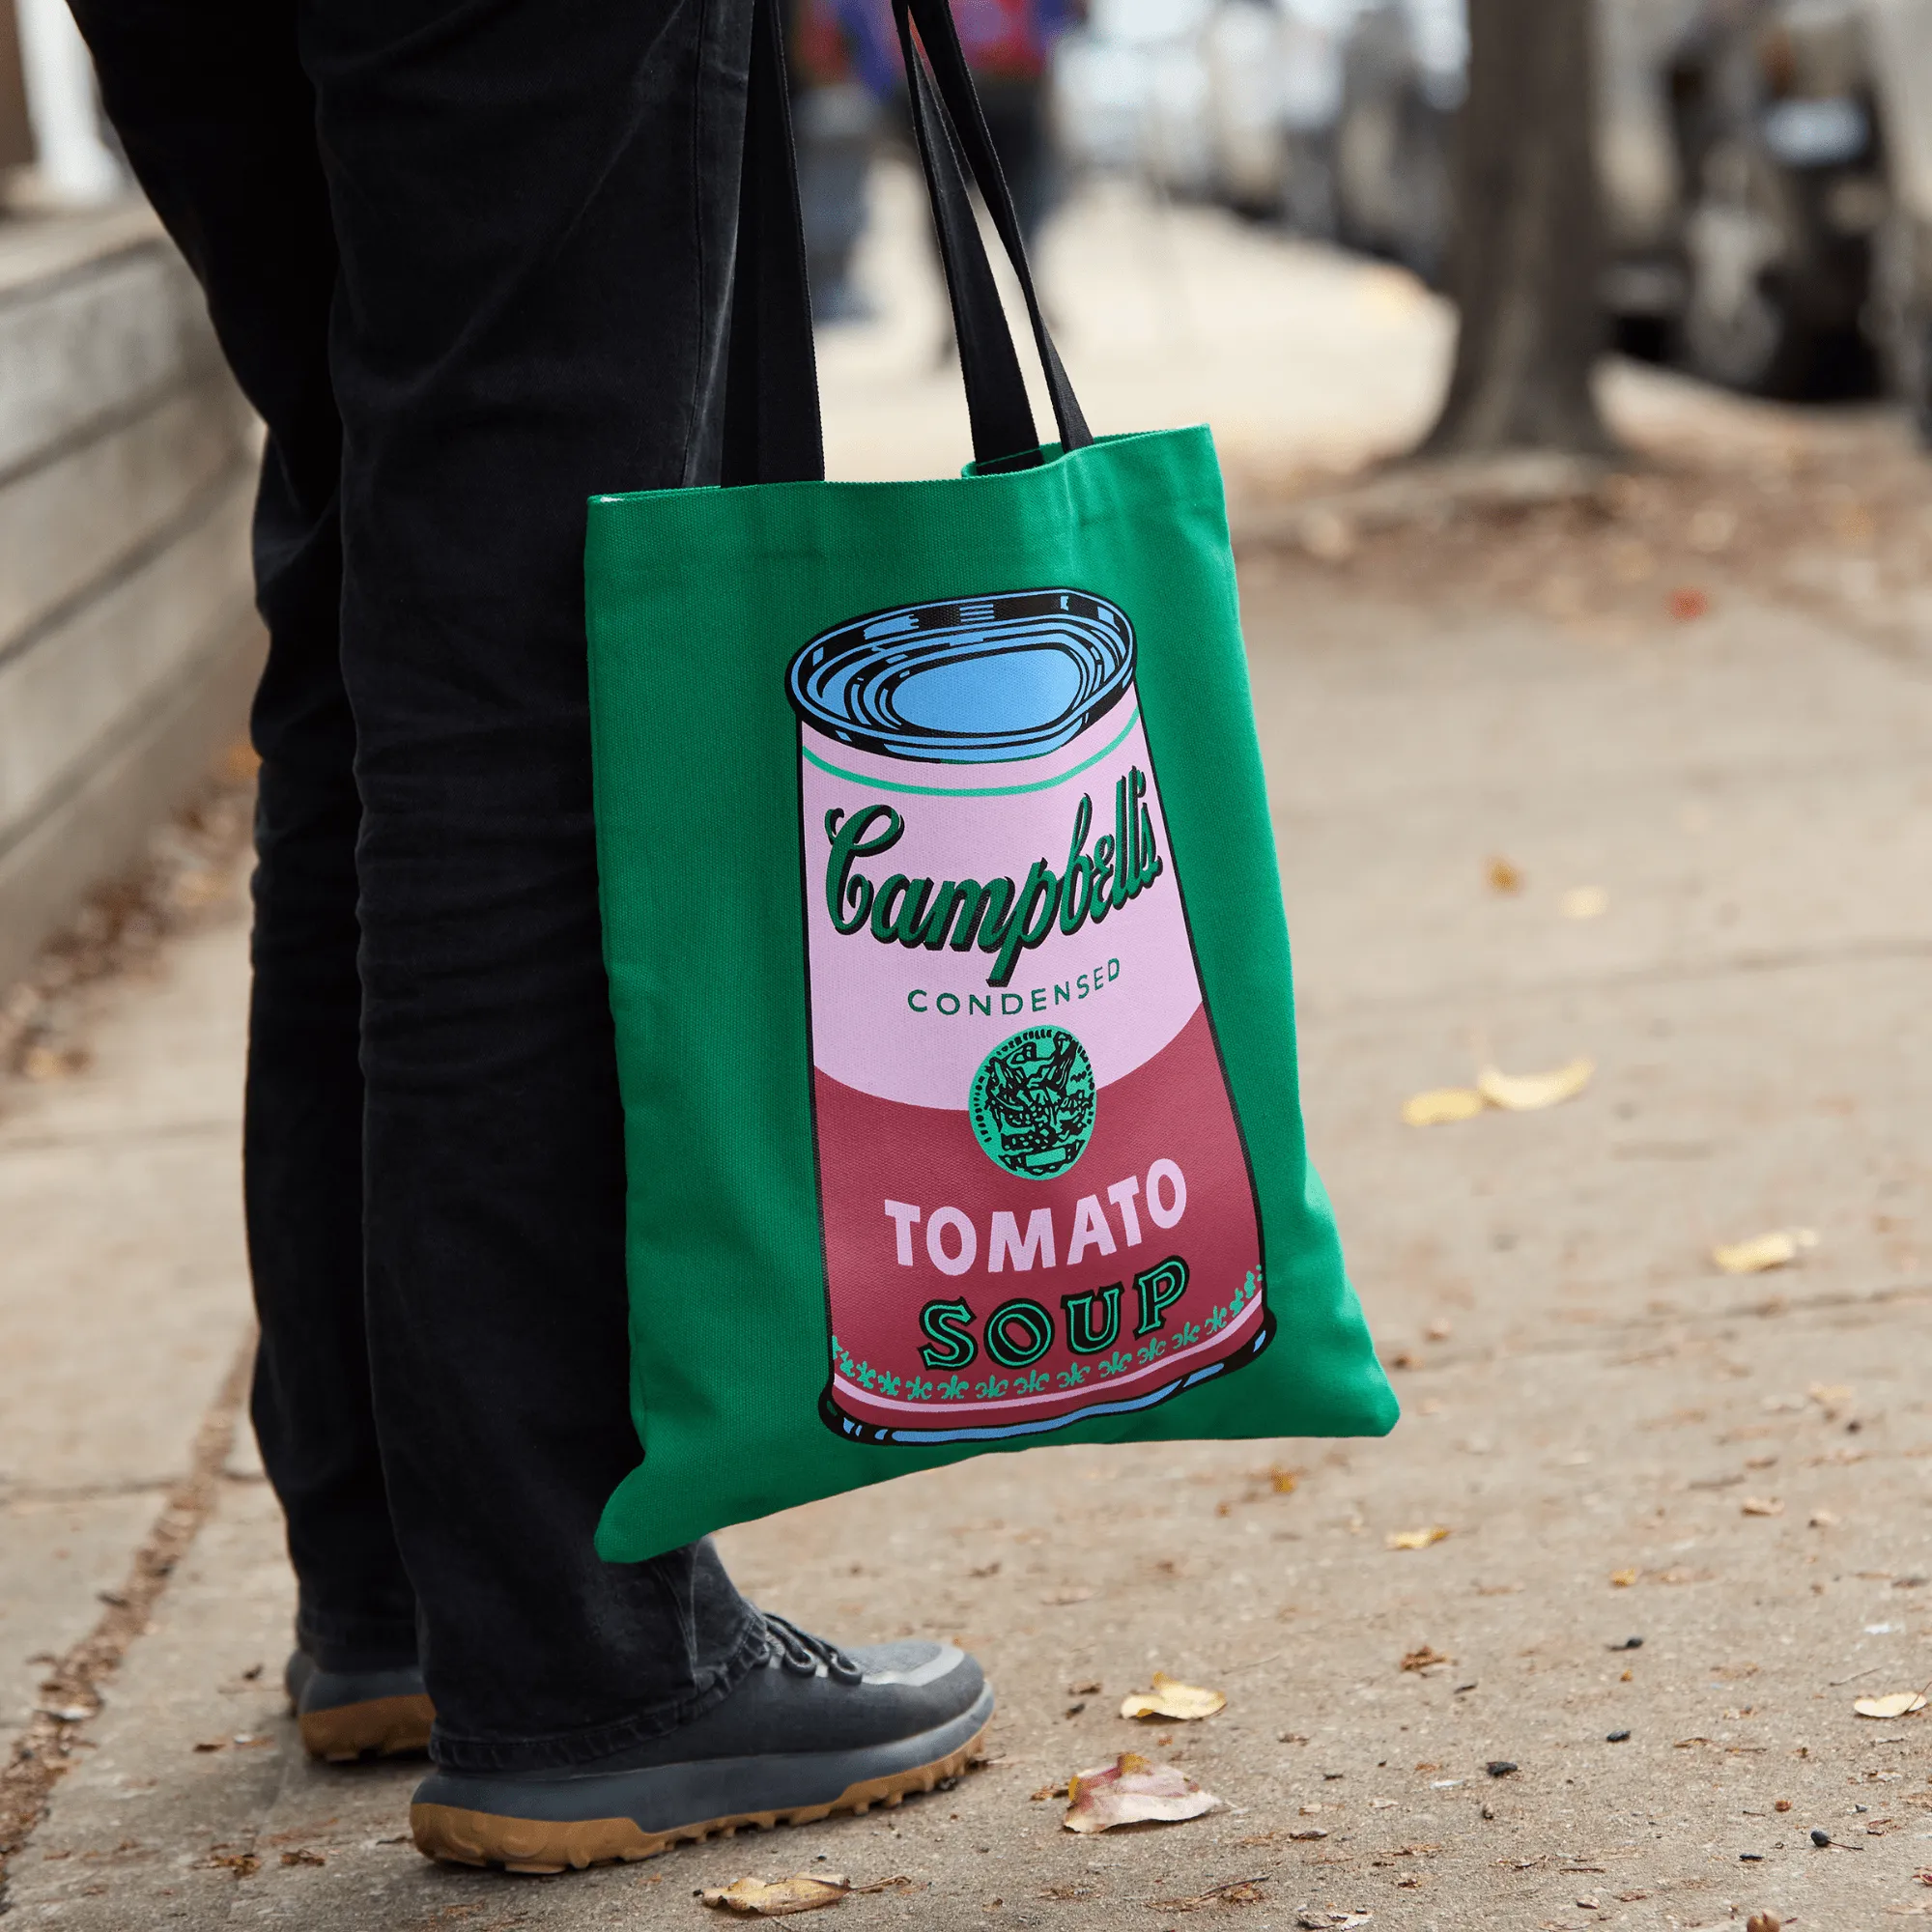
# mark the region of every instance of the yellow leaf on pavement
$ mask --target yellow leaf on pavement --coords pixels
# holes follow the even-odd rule
[[[1192,1721],[1210,1717],[1226,1707],[1226,1694],[1218,1690],[1190,1686],[1172,1679],[1157,1670],[1153,1675],[1151,1691],[1129,1694],[1121,1705],[1121,1717],[1127,1719],[1154,1719]]]
[[[1715,1246],[1711,1257],[1721,1271],[1732,1275],[1749,1274],[1783,1266],[1797,1260],[1801,1252],[1816,1245],[1817,1236],[1809,1229],[1778,1229],[1734,1244]]]
[[[1486,1103],[1482,1094],[1472,1088],[1439,1088],[1418,1093],[1406,1101],[1402,1109],[1402,1118],[1406,1123],[1415,1126],[1430,1126],[1454,1122],[1471,1119],[1483,1111]]]
[[[1858,1698],[1854,1704],[1855,1714],[1864,1718],[1878,1719],[1895,1719],[1924,1709],[1928,1700],[1922,1692],[1906,1690],[1876,1697]]]
[[[1484,1067],[1477,1076],[1476,1088],[1485,1101],[1506,1111],[1536,1111],[1554,1106],[1582,1093],[1594,1073],[1594,1062],[1581,1056],[1563,1066],[1545,1074],[1508,1075],[1492,1065]]]
[[[1611,1573],[1609,1580],[1614,1588],[1632,1588],[1638,1580],[1640,1573],[1637,1569],[1632,1568]]]
[[[1450,1528],[1438,1524],[1389,1533],[1385,1540],[1386,1548],[1391,1550],[1417,1550],[1425,1548],[1448,1537],[1451,1533]]]
[[[700,1889],[702,1904],[750,1917],[776,1918],[838,1905],[852,1889],[848,1878],[835,1874],[812,1875],[803,1873],[773,1883],[746,1877],[725,1888]]]
[[[85,1048],[60,1049],[43,1044],[36,1044],[27,1050],[20,1063],[21,1072],[31,1081],[42,1083],[61,1080],[86,1069],[91,1056]]]

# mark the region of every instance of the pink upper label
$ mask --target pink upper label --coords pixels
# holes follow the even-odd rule
[[[976,1072],[991,1050],[1024,1027],[1055,1023],[1077,1036],[1103,1089],[1144,1065],[1177,1037],[1203,1003],[1136,696],[1131,688],[1077,738],[1048,756],[998,763],[931,763],[870,753],[802,726],[802,796],[813,1057],[819,1070],[857,1092],[928,1107],[964,1108]],[[906,945],[892,932],[915,930],[950,883],[1008,880],[1018,897],[1037,865],[1059,882],[1082,860],[1117,858],[1124,819],[1136,843],[1151,839],[1161,869],[1122,904],[1105,902],[1101,921],[1080,916],[1084,894],[1076,888],[1066,914],[1011,957],[1009,978],[998,985],[999,955],[976,943],[963,952],[947,943]],[[891,822],[886,807],[902,824],[891,842],[841,865],[835,833],[872,810],[861,847],[891,834]],[[833,923],[836,903],[848,926],[867,901],[877,916],[843,932]],[[1033,930],[1037,932],[1045,893],[1035,892]]]

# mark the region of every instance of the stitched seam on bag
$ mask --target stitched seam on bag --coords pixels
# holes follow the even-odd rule
[[[864,484],[840,481],[752,486],[729,494],[744,500],[745,513],[731,526],[714,521],[711,492],[650,492],[629,498],[592,499],[591,518],[614,508],[630,509],[652,497],[689,498],[691,515],[706,520],[704,541],[718,545],[734,544],[760,562],[817,561],[834,554],[843,560],[899,564],[907,554],[903,531],[862,531],[826,521],[818,511],[808,512],[816,526],[809,530],[774,529],[768,508],[753,499],[765,491],[796,489],[814,492],[909,488],[906,483]],[[1202,534],[1225,551],[1225,502],[1215,498],[1169,498],[1154,513],[1146,505],[1122,504],[1065,518],[1050,530],[1021,532],[1042,542],[1075,540],[1084,532],[1105,530],[1122,525],[1145,528],[1154,523],[1178,523],[1191,514],[1209,519],[1213,526]],[[684,582],[687,561],[664,552],[665,527],[650,526],[657,512],[644,512],[642,527],[626,516],[603,554],[609,564],[630,568],[642,561],[660,566],[667,581]],[[664,514],[683,514],[681,503]]]
[[[977,476],[956,474],[933,477],[878,479],[818,479],[740,486],[728,494],[750,504],[778,492],[836,492],[849,495],[927,488],[973,487],[983,491],[1007,486],[1037,490],[1040,476],[1055,474],[1056,466],[1006,475]],[[655,498],[684,499],[696,493],[682,488],[656,488],[644,490],[596,493],[587,499],[591,514],[625,508]],[[1216,493],[1195,496],[1168,496],[1163,505],[1174,511],[1200,510],[1225,515],[1226,486]],[[1184,436],[1202,424],[1174,429],[1160,429],[1113,435],[1087,447],[1098,451],[1159,438]],[[1128,518],[1145,521],[1150,512],[1145,504],[1121,504],[1095,515],[1083,515],[1078,522],[1082,527]],[[901,555],[902,546],[888,538],[881,545],[882,554]],[[1086,453],[1080,450],[1058,461],[1076,462]]]

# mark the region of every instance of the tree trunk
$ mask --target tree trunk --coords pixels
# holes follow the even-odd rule
[[[1447,398],[1421,453],[1448,457],[1528,449],[1598,454],[1612,447],[1593,396],[1590,374],[1606,336],[1600,299],[1601,228],[1595,153],[1594,23],[1592,0],[1469,0],[1469,84],[1457,133],[1453,287],[1461,310],[1457,349]]]
[[[0,172],[33,162],[35,150],[24,85],[22,52],[13,0],[0,0]]]

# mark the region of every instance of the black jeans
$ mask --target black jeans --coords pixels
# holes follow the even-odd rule
[[[644,1565],[601,1564],[590,1540],[603,1499],[639,1455],[628,1408],[621,1125],[595,887],[582,583],[583,499],[594,491],[713,481],[750,23],[748,0],[75,0],[112,118],[142,184],[201,280],[227,359],[269,428],[254,537],[259,604],[272,640],[252,721],[261,768],[245,1157],[247,1226],[263,1339],[252,1407],[269,1472],[287,1514],[303,1645],[335,1669],[421,1658],[439,1713],[435,1755],[455,1768],[517,1770],[574,1763],[663,1730],[726,1693],[763,1647],[757,1623],[703,1544]]]

